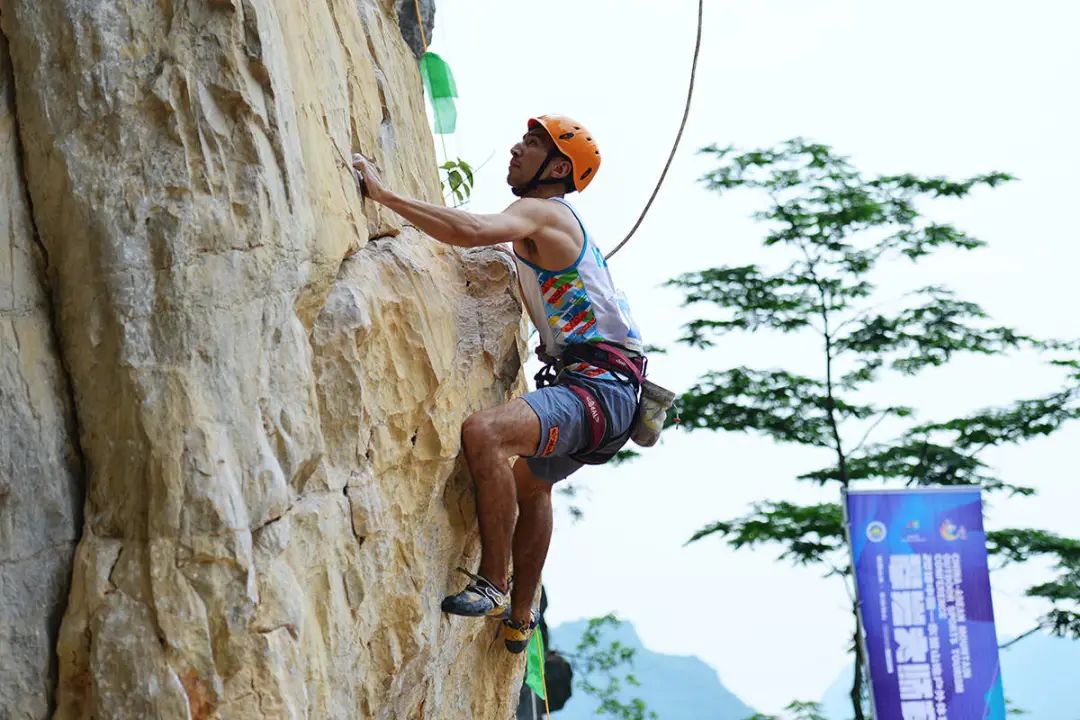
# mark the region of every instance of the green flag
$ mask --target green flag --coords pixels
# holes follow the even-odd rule
[[[532,634],[527,650],[527,665],[525,682],[532,689],[534,693],[542,699],[546,699],[544,679],[544,652],[542,635],[537,627]]]
[[[446,62],[437,54],[430,52],[426,52],[421,59],[420,66],[422,78],[426,89],[431,100],[435,119],[435,133],[440,134],[449,134],[455,132],[457,115],[454,100],[457,96],[456,84],[452,72]]]
[[[453,134],[456,128],[456,118],[457,120],[456,107],[453,98],[435,98],[431,101],[434,113],[435,123],[434,133],[438,134]]]

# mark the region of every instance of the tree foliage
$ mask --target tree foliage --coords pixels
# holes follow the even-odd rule
[[[924,217],[923,205],[934,198],[960,198],[1013,180],[999,171],[962,179],[900,175],[866,176],[827,146],[796,138],[776,147],[742,152],[714,146],[704,149],[718,164],[702,181],[720,195],[738,189],[756,191],[766,202],[754,217],[765,225],[764,245],[779,261],[778,271],[756,264],[713,268],[681,275],[670,282],[701,315],[686,325],[680,343],[706,350],[728,333],[769,331],[817,337],[819,373],[810,375],[781,367],[758,368],[736,367],[707,373],[679,400],[686,429],[757,433],[775,441],[829,450],[833,459],[827,466],[802,473],[800,480],[843,487],[864,482],[909,485],[978,485],[985,490],[1027,495],[1034,489],[1005,481],[982,459],[986,450],[1050,434],[1080,415],[1080,370],[1075,343],[1042,340],[993,322],[981,307],[938,285],[916,287],[897,299],[882,298],[874,277],[886,264],[923,262],[939,251],[972,251],[984,243],[950,224]],[[1014,351],[1050,352],[1064,371],[1062,390],[932,423],[918,420],[914,408],[866,401],[872,390],[895,376],[914,376],[964,355],[996,356]],[[778,544],[782,557],[798,564],[823,566],[830,574],[849,575],[842,515],[839,504],[801,505],[784,501],[762,501],[741,517],[713,523],[695,532],[689,543],[717,534],[734,548]],[[1042,621],[1052,632],[1080,634],[1080,568],[1075,541],[1036,531],[1010,530],[992,534],[991,551],[1011,563],[1045,555],[1056,561],[1057,578],[1027,591],[1052,603],[1053,610]],[[856,720],[862,720],[861,648],[853,641],[857,673],[851,696]],[[884,424],[892,437],[874,437]]]
[[[823,714],[821,703],[801,701],[793,701],[784,708],[787,714],[783,717],[772,715],[768,715],[757,713],[744,720],[828,720]]]
[[[715,522],[697,531],[688,542],[693,542],[715,533],[721,534],[732,548],[752,547],[768,543],[778,543],[781,548],[781,558],[803,565],[832,563],[837,552],[843,549],[845,539],[842,508],[837,503],[825,503],[810,505],[800,505],[785,501],[763,501],[754,505],[750,513],[732,520]]]
[[[1040,625],[1056,635],[1080,638],[1080,540],[1064,537],[1041,530],[1023,529],[1007,529],[987,533],[988,552],[1002,560],[1003,564],[1023,562],[1039,557],[1049,559],[1053,564],[1055,575],[1052,579],[1028,588],[1026,595],[1047,600],[1052,608],[1041,620]]]
[[[613,615],[609,614],[604,616],[590,619],[576,648],[575,665],[581,691],[595,698],[601,703],[595,712],[597,716],[608,716],[625,720],[655,720],[658,715],[648,709],[644,701],[639,698],[623,699],[625,689],[637,687],[641,685],[631,671],[636,650],[616,640],[605,642],[605,632],[617,628],[622,623]]]

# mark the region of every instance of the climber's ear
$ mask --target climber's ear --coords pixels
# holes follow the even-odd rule
[[[552,160],[549,166],[548,176],[554,179],[562,179],[570,177],[573,170],[571,162],[563,155]]]

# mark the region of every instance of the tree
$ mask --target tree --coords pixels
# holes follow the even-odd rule
[[[1035,490],[1000,479],[979,456],[987,449],[1053,433],[1080,414],[1080,368],[1073,359],[1076,345],[1040,340],[992,323],[982,309],[942,286],[917,287],[896,301],[883,301],[873,278],[882,263],[903,260],[920,263],[941,249],[974,250],[984,244],[952,225],[926,220],[919,207],[926,198],[963,198],[978,188],[999,186],[1013,178],[996,172],[961,180],[905,174],[867,177],[826,146],[797,138],[777,147],[736,153],[732,148],[706,147],[719,166],[703,178],[708,187],[720,193],[746,188],[764,194],[767,206],[754,216],[767,225],[763,247],[784,259],[784,268],[776,273],[757,265],[713,268],[680,276],[668,284],[684,291],[686,305],[702,308],[707,314],[687,324],[681,343],[707,350],[719,336],[736,331],[811,334],[818,338],[820,374],[807,376],[787,369],[738,367],[706,374],[681,399],[682,422],[685,429],[759,433],[778,442],[827,449],[834,458],[827,466],[804,473],[799,480],[848,488],[853,483],[977,485],[987,490],[1028,496]],[[1063,390],[1001,408],[989,408],[942,422],[917,422],[914,407],[869,403],[866,392],[895,375],[911,376],[946,363],[961,353],[995,356],[1014,349],[1056,354],[1066,378]],[[763,499],[744,516],[711,524],[695,533],[689,543],[717,534],[734,548],[778,544],[783,557],[797,564],[820,566],[849,582],[841,506],[835,503],[808,505]],[[1080,561],[1077,541],[1034,530],[1006,530],[991,534],[990,549],[1005,561],[1017,562],[1040,554],[1057,558],[1060,577],[1028,591],[1051,602],[1054,609],[1040,624],[1055,632],[1080,634]],[[864,682],[859,620],[853,598],[855,676],[851,696],[855,720],[864,720]],[[874,436],[888,428],[894,439],[879,442]]]
[[[1034,632],[1045,629],[1058,636],[1080,638],[1080,541],[1039,530],[1009,529],[989,532],[987,537],[988,551],[1002,559],[1002,565],[1012,562],[1023,562],[1036,557],[1048,557],[1054,562],[1057,576],[1051,580],[1034,586],[1027,590],[1027,595],[1048,601],[1052,607],[1033,629],[1006,643],[1003,647],[1010,645]]]
[[[596,698],[600,704],[596,711],[596,716],[608,716],[625,720],[656,720],[657,714],[649,710],[641,698],[632,698],[623,702],[624,688],[640,687],[640,683],[631,671],[636,650],[625,645],[616,639],[605,642],[604,633],[610,629],[617,629],[621,622],[613,615],[608,615],[590,619],[573,656],[576,675],[579,679],[578,686],[581,691]]]
[[[788,716],[789,720],[827,720],[822,714],[821,704],[813,702],[793,701],[784,708],[790,715]],[[780,717],[772,715],[766,715],[758,713],[744,720],[782,720]]]

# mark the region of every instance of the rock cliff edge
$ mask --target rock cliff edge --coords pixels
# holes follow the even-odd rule
[[[471,411],[504,401],[520,388],[524,348],[512,266],[497,250],[461,252],[436,243],[359,196],[344,159],[356,147],[377,158],[394,188],[439,203],[440,189],[415,58],[402,38],[393,0],[274,1],[3,0],[0,16],[0,540],[0,718],[368,718],[385,720],[511,717],[522,663],[504,652],[493,622],[446,618],[437,608],[443,593],[461,585],[452,568],[474,563],[479,550],[470,482],[459,457],[459,425]]]

